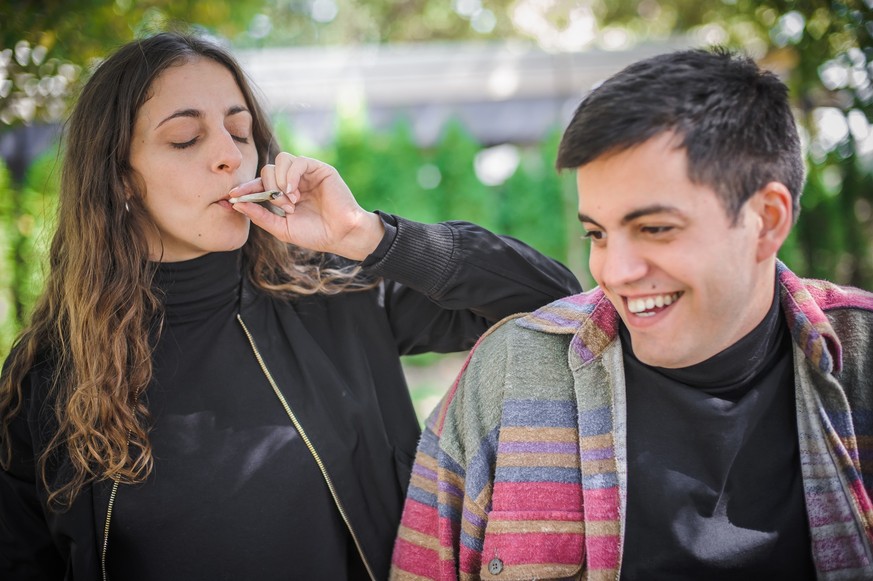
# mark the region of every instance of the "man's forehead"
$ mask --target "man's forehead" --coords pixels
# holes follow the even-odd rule
[[[623,225],[642,218],[660,216],[670,216],[678,218],[697,219],[718,221],[731,217],[722,198],[711,187],[700,184],[691,184],[687,187],[673,189],[665,188],[653,188],[629,193],[617,190],[607,191],[579,191],[577,209],[580,221],[620,221]]]

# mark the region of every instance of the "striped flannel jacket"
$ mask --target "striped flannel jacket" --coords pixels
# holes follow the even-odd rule
[[[472,350],[457,380],[425,423],[393,554],[391,579],[486,579],[501,580],[573,578],[614,581],[620,575],[627,489],[626,435],[622,352],[618,335],[618,314],[599,288],[555,302],[533,313],[509,317],[491,329]],[[811,550],[819,579],[873,579],[873,293],[799,278],[780,263],[778,267],[780,301],[793,339],[797,420],[804,491],[811,534]]]

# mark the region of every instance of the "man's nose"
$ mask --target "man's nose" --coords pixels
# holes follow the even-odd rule
[[[610,288],[619,288],[637,282],[645,276],[649,268],[647,259],[632,242],[618,238],[610,240],[602,252],[600,270],[601,283]]]

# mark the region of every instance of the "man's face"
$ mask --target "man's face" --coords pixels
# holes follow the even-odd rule
[[[675,369],[699,363],[722,351],[751,331],[763,318],[771,304],[775,274],[772,260],[757,259],[761,218],[755,210],[754,198],[744,205],[735,225],[712,188],[689,181],[685,149],[677,149],[675,135],[667,132],[633,148],[597,159],[577,169],[580,219],[591,240],[589,267],[592,275],[617,310],[630,333],[634,354],[645,364]]]

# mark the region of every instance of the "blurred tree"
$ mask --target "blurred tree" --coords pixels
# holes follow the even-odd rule
[[[499,39],[518,35],[511,20],[509,8],[516,0],[379,0],[363,2],[359,0],[264,0],[259,14],[253,21],[248,33],[233,39],[238,46],[333,44],[437,41],[446,40]]]
[[[4,0],[0,8],[0,126],[36,121],[56,121],[63,118],[68,94],[84,67],[88,67],[109,51],[143,33],[172,26],[176,23],[194,23],[218,36],[228,38],[238,35],[247,29],[262,0],[213,0],[206,2],[191,0],[150,0],[146,2],[127,0]]]
[[[16,255],[14,249],[15,229],[14,208],[11,196],[0,195],[0,251],[0,306],[0,355],[4,355],[21,325],[20,321],[15,315],[14,304],[16,300],[14,288],[16,271],[15,267]],[[10,183],[9,171],[0,160],[0,194],[9,191]]]
[[[873,165],[873,2],[869,0],[725,0],[712,2],[644,0],[629,2],[592,2],[599,22],[608,24],[601,37],[612,31],[626,43],[636,38],[655,38],[681,31],[690,33],[699,45],[720,44],[741,48],[783,77],[789,86],[808,149],[809,178],[802,200],[803,216],[781,255],[807,276],[822,277],[873,289],[873,190],[871,186]]]
[[[362,203],[367,209],[374,210],[378,209],[426,222],[440,221],[441,215],[435,212],[431,200],[433,196],[421,183],[419,176],[420,169],[427,161],[428,153],[417,145],[409,119],[400,119],[379,139],[375,140],[371,162],[373,167],[372,180],[367,191],[355,190]]]
[[[191,0],[151,0],[147,2],[128,0],[38,0],[5,0],[0,6],[0,133],[24,124],[59,122],[66,116],[68,100],[83,72],[100,57],[117,46],[145,32],[174,26],[175,22],[193,22],[216,35],[231,36],[245,30],[261,0],[195,2]],[[56,151],[47,153],[29,168],[20,168],[14,181],[4,164],[0,173],[0,268],[0,353],[5,353],[12,337],[24,323],[34,299],[41,289],[48,231],[46,224],[52,214],[57,194]]]
[[[739,47],[782,76],[789,85],[809,155],[809,179],[802,201],[804,215],[781,254],[800,273],[873,289],[873,81],[873,0],[367,0],[213,0],[205,3],[192,0],[6,0],[0,4],[0,133],[16,125],[63,120],[70,93],[97,59],[111,49],[143,33],[172,26],[175,21],[195,23],[200,30],[239,47],[315,44],[521,38],[532,40],[548,51],[577,51],[591,47],[619,50],[635,43],[688,35],[696,45],[722,44]],[[340,111],[338,141],[323,154],[338,167],[368,207],[381,207],[427,221],[454,218],[470,219],[529,240],[578,267],[584,263],[584,248],[574,234],[572,184],[551,170],[559,129],[545,141],[539,154],[522,148],[516,173],[500,185],[485,185],[477,178],[474,163],[481,149],[458,123],[445,127],[440,141],[427,151],[415,148],[409,125],[401,123],[385,134],[371,131],[353,102],[350,113]],[[6,171],[0,172],[0,268],[0,328],[9,320],[22,322],[38,280],[33,273],[41,247],[31,239],[55,192],[48,177],[36,178],[38,167],[20,184],[11,183]],[[551,233],[538,209],[562,201],[566,220]],[[286,140],[293,138],[293,128],[279,127]]]
[[[566,263],[570,263],[569,250],[571,246],[570,231],[578,235],[580,231],[575,209],[575,181],[570,173],[558,174],[554,169],[554,159],[550,140],[544,140],[544,146],[526,148],[522,151],[519,166],[513,174],[500,188],[501,196],[498,208],[502,210],[500,230],[508,233],[534,246],[546,254]],[[571,211],[567,211],[565,201],[569,197],[572,203]],[[580,262],[572,267],[581,267]]]
[[[433,40],[531,38],[548,51],[582,50],[589,47],[621,50],[638,42],[662,40],[686,34],[699,46],[718,44],[740,48],[782,76],[790,88],[809,153],[810,178],[802,203],[807,216],[801,223],[781,254],[803,273],[873,288],[873,253],[870,242],[873,225],[873,192],[869,187],[873,157],[873,0],[500,0],[376,0],[365,3],[353,0],[265,0],[249,31],[234,40],[240,47],[273,44],[324,44],[348,42],[403,42]]]
[[[23,326],[32,307],[43,287],[47,254],[55,211],[59,184],[57,169],[57,148],[52,148],[41,155],[30,167],[22,183],[13,185],[6,167],[0,161],[0,267],[0,355],[5,355],[19,329]]]
[[[476,174],[474,160],[482,147],[459,120],[450,120],[444,127],[432,155],[432,162],[440,174],[439,184],[427,195],[436,215],[443,219],[462,219],[480,224],[488,228],[496,229],[497,200],[495,191],[482,183]]]

